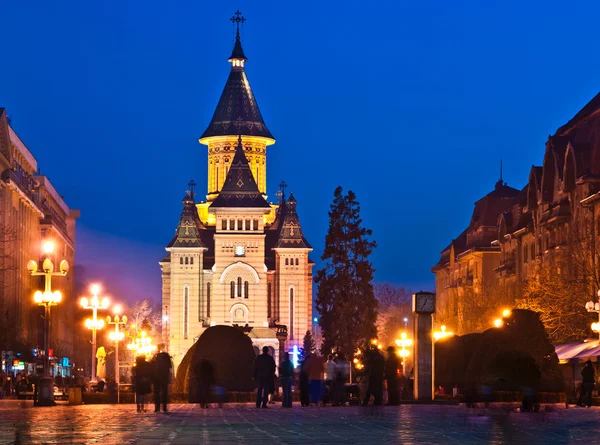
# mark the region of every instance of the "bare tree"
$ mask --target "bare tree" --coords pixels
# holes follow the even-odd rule
[[[554,254],[545,256],[542,263],[538,264],[535,271],[523,286],[522,297],[517,299],[517,307],[532,310],[540,313],[540,317],[550,338],[554,344],[583,339],[590,334],[590,323],[592,319],[585,309],[585,303],[590,300],[596,300],[595,294],[600,285],[597,262],[594,252],[595,235],[589,230],[572,230],[568,242],[562,245]]]
[[[409,322],[412,322],[411,309],[411,297],[412,293],[409,289],[386,282],[387,283],[374,283],[374,292],[379,305],[378,313],[376,323],[379,341],[385,345],[394,345],[394,340],[398,338],[399,332],[405,328],[404,318],[408,318]]]

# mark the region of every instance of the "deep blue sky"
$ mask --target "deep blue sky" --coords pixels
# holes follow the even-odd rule
[[[193,177],[205,193],[207,149],[196,141],[210,120],[228,74],[233,35],[229,18],[238,7],[248,19],[242,33],[249,79],[266,122],[278,142],[268,150],[268,192],[273,200],[280,180],[284,178],[297,197],[303,230],[315,249],[312,257],[317,261],[323,248],[333,190],[338,184],[357,193],[366,226],[372,229],[379,246],[373,255],[376,279],[418,288],[433,288],[432,267],[441,249],[468,224],[474,201],[490,191],[498,178],[500,157],[504,160],[504,179],[512,186],[523,187],[531,164],[541,164],[546,139],[600,90],[599,67],[598,1],[566,3],[543,1],[314,2],[266,1],[86,2],[1,2],[0,18],[3,40],[0,67],[0,106],[6,107],[16,130],[71,207],[80,209],[78,256],[92,278],[123,273],[122,285],[111,289],[126,298],[160,297],[159,261],[176,226],[187,181]],[[98,259],[111,265],[94,266]]]

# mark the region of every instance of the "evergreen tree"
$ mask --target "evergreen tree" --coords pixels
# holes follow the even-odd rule
[[[315,351],[316,347],[315,341],[310,331],[306,331],[306,333],[303,340],[303,345],[301,351],[301,357],[304,358],[310,353],[312,353]]]
[[[324,268],[318,271],[315,280],[318,286],[316,307],[321,316],[319,320],[323,335],[321,351],[325,354],[336,348],[351,358],[358,346],[376,336],[377,301],[375,297],[372,283],[374,270],[369,258],[376,243],[370,239],[372,231],[363,227],[360,215],[360,206],[353,191],[343,194],[342,186],[338,186],[334,193],[334,199],[329,212],[330,221],[323,254],[321,258],[325,263]]]

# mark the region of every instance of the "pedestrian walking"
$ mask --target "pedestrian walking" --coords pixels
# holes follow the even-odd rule
[[[274,359],[269,354],[269,348],[265,345],[262,349],[262,354],[256,357],[254,365],[254,376],[257,386],[257,390],[256,407],[259,408],[267,408],[268,396],[270,392],[270,388],[273,383],[273,377],[276,367]]]
[[[583,399],[585,395],[586,398],[588,408],[592,406],[592,393],[595,387],[595,372],[591,361],[589,359],[585,364],[585,368],[581,371],[582,379],[582,385],[578,404],[581,406],[584,406]]]
[[[372,395],[374,398],[374,406],[380,406],[383,402],[383,385],[385,362],[384,358],[377,348],[372,348],[367,352],[366,369],[366,375],[368,379],[368,384],[362,406],[367,406]]]
[[[300,363],[299,387],[300,391],[300,398],[301,406],[309,406],[309,394],[308,375],[306,371],[306,362],[310,354]]]
[[[282,407],[287,408],[292,408],[292,382],[294,371],[293,365],[290,360],[290,356],[287,351],[284,355],[284,359],[279,367],[279,374],[282,388],[283,396],[283,402]]]
[[[327,360],[324,365],[324,374],[325,386],[327,393],[323,400],[325,402],[329,402],[333,403],[334,398],[335,384],[335,378],[337,370],[337,364],[335,363],[333,354],[329,354]]]
[[[321,357],[316,354],[311,354],[307,360],[305,366],[308,377],[310,403],[313,403],[317,405],[321,402],[321,395],[323,380],[323,371],[324,363]]]
[[[346,384],[349,378],[349,363],[347,362],[343,353],[340,353],[337,359],[336,364],[336,371],[334,385],[334,395],[333,404],[336,406],[344,406],[346,403]]]
[[[170,381],[172,365],[171,358],[168,353],[161,350],[154,358],[154,376],[153,374],[154,392],[155,412],[160,412],[160,405],[162,404],[163,408],[163,412],[167,412],[168,396],[168,389]]]
[[[147,412],[148,395],[151,391],[151,365],[146,360],[144,356],[138,356],[134,367],[132,369],[132,374],[134,382],[134,386],[136,395],[136,402],[137,412]]]
[[[385,366],[385,378],[387,382],[388,396],[388,405],[393,406],[399,405],[400,401],[398,383],[398,370],[400,366],[400,363],[394,347],[390,346],[388,349],[388,357]]]
[[[195,376],[198,394],[198,400],[201,408],[205,409],[209,407],[210,390],[211,386],[215,384],[214,368],[209,359],[203,357],[196,365],[195,372]]]

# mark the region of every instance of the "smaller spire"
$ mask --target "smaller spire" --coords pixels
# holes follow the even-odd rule
[[[282,202],[285,201],[285,190],[287,186],[287,183],[283,180],[279,184],[281,195],[277,195],[282,197],[281,198]]]
[[[242,14],[238,9],[231,18],[230,20],[236,27],[236,34],[234,46],[232,53],[228,61],[232,63],[232,67],[237,67],[243,69],[244,63],[247,59],[242,48],[240,36],[240,23],[243,24],[246,20],[242,15]]]
[[[195,183],[192,179],[188,185],[189,189],[186,192],[182,200],[183,208],[180,216],[180,220],[176,230],[176,234],[167,247],[194,247],[205,248],[201,233],[205,228],[199,218],[198,211],[195,204],[194,197],[194,191]]]

